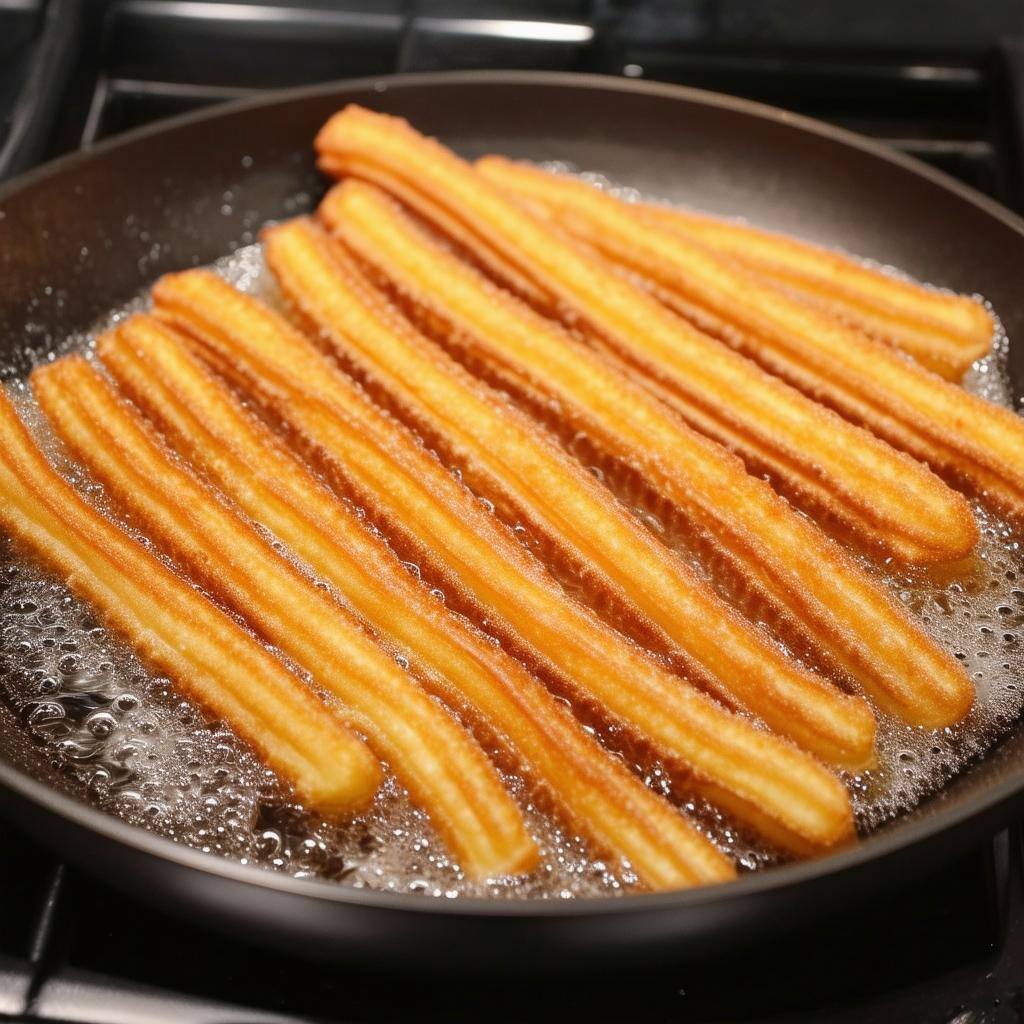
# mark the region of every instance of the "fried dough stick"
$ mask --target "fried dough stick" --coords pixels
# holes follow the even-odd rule
[[[592,578],[664,633],[723,700],[748,708],[772,729],[828,761],[849,758],[851,727],[856,739],[866,734],[857,724],[867,718],[847,696],[821,679],[795,667],[734,612],[672,552],[621,507],[612,494],[536,426],[386,308],[336,242],[313,222],[295,220],[265,233],[265,255],[285,296],[309,319],[336,354],[387,395],[428,437],[455,457],[466,480],[513,509],[519,520],[543,535],[577,564],[588,566]]]
[[[337,817],[349,816],[366,808],[382,778],[379,765],[362,742],[299,680],[238,625],[140,545],[89,505],[49,464],[18,417],[10,400],[0,391],[0,525],[93,607],[105,623],[126,640],[148,667],[169,676],[177,690],[233,729],[313,809]]]
[[[472,252],[493,249],[551,297],[546,306],[593,330],[604,345],[631,365],[631,372],[648,376],[669,389],[690,425],[737,451],[758,475],[767,468],[789,497],[817,512],[824,510],[862,541],[904,563],[955,561],[969,553],[977,541],[977,528],[966,502],[931,474],[861,428],[854,426],[676,316],[604,263],[517,206],[487,180],[438,144],[417,135],[406,125],[350,107],[320,132],[321,150],[329,155],[332,167],[343,166],[349,152],[359,160],[360,173],[373,177],[373,166],[384,166],[384,185],[403,172],[412,175],[410,159],[424,168],[406,188],[427,196],[426,216],[444,206],[446,222],[459,217],[464,232],[475,231],[481,243]]]
[[[918,629],[889,595],[813,525],[793,512],[766,484],[744,473],[739,461],[692,434],[676,450],[678,478],[687,486],[675,499],[691,523],[711,536],[743,575],[747,585],[761,594],[826,656],[875,695],[887,695],[909,721],[933,728],[962,719],[973,702],[973,689],[962,668]],[[573,303],[638,352],[653,343],[671,350],[686,326],[651,297],[630,286],[601,263],[591,259],[509,201],[488,182],[442,147],[418,135],[405,123],[351,107],[333,118],[319,135],[319,149],[335,158],[352,150],[389,168],[454,212],[497,248],[547,284],[557,281],[566,301]]]
[[[318,162],[322,170],[337,177],[348,176],[373,182],[419,214],[439,231],[441,236],[493,277],[536,308],[543,308],[550,304],[551,296],[517,268],[514,262],[503,257],[498,250],[482,244],[477,236],[441,206],[404,182],[402,178],[372,164],[365,164],[356,157],[347,156],[343,161],[334,162],[329,154],[322,154]]]
[[[488,619],[488,628],[584,701],[597,703],[606,714],[646,741],[675,768],[689,768],[693,787],[776,843],[795,852],[814,852],[852,836],[852,816],[848,797],[838,780],[803,752],[730,713],[670,673],[569,596],[498,520],[400,425],[375,406],[302,335],[258,301],[240,293],[210,273],[194,271],[162,278],[153,289],[158,313],[199,339],[215,364],[283,418],[298,442],[315,452],[335,483],[372,511],[389,536],[401,543],[404,555],[429,568],[454,597]]]
[[[251,417],[187,347],[181,334],[151,317],[137,317],[100,342],[100,357],[123,391],[155,421],[180,455],[212,481],[254,520],[266,525],[320,577],[333,585],[363,619],[406,651],[425,679],[445,700],[482,719],[554,801],[567,820],[591,840],[600,853],[626,859],[650,889],[675,889],[731,876],[731,867],[673,806],[649,790],[596,742],[520,663],[480,635],[417,582],[393,552],[297,458],[287,451],[265,425]]]
[[[849,433],[835,414],[805,400],[802,407],[811,419],[790,423],[790,438],[780,437],[766,421],[756,432],[747,425],[730,422],[725,409],[707,407],[673,391],[671,384],[659,382],[595,339],[606,363],[611,363],[620,377],[627,377],[667,403],[695,429],[740,455],[749,473],[767,476],[777,491],[814,516],[819,525],[833,533],[842,543],[853,541],[877,556],[922,563],[948,561],[966,553],[977,539],[977,529],[965,500],[917,461],[855,428],[863,447],[854,444],[830,448],[830,456],[838,472],[824,473],[815,452],[805,449],[802,431],[826,427]],[[520,274],[514,275],[495,261],[485,245],[471,243],[464,230],[457,241],[457,250],[535,308],[558,316],[551,297],[536,296],[534,287],[523,288]],[[365,177],[387,182],[387,191],[400,199],[438,229],[447,232],[452,221],[386,176],[369,174]],[[680,299],[654,287],[651,291],[708,333],[717,336],[726,326],[689,303],[684,310]],[[864,479],[880,452],[890,471],[883,515],[873,475],[870,486],[853,487],[839,477]],[[340,231],[340,210],[347,187],[367,186],[367,182],[352,178],[326,196],[320,207],[320,218]],[[936,523],[955,523],[952,532],[937,529]],[[897,520],[904,533],[896,537],[891,526]],[[630,274],[634,283],[645,284],[638,276]],[[772,402],[770,412],[776,414],[780,407]],[[921,515],[921,508],[930,508],[930,515]],[[789,389],[790,403],[797,396]]]
[[[690,432],[637,382],[624,381],[631,370],[608,353],[595,353],[555,324],[489,281],[436,242],[377,187],[350,178],[330,191],[319,207],[319,217],[370,270],[375,284],[396,300],[434,338],[460,354],[464,362],[486,366],[487,373],[525,398],[533,408],[542,409],[557,399],[562,416],[579,420],[572,427],[589,435],[598,434],[619,459],[635,467],[645,463],[651,466],[645,475],[652,484],[676,463],[676,447]],[[552,352],[575,365],[576,375],[595,375],[604,380],[606,397],[595,423],[593,401],[583,413],[585,389],[551,367]],[[963,512],[964,500],[907,455],[899,455],[914,482],[950,501],[949,514]],[[842,516],[832,495],[812,473],[800,474],[799,493],[810,506]],[[754,455],[746,442],[747,461],[771,469],[773,454],[761,448]],[[907,503],[920,507],[919,492],[907,487]],[[630,440],[622,419],[632,417],[638,426]],[[684,483],[660,484],[662,494],[672,489],[678,505],[678,490]],[[801,468],[790,462],[777,475],[794,476]],[[870,515],[873,495],[862,495],[864,511]],[[714,434],[713,426],[697,420],[704,433]],[[652,436],[651,421],[660,424],[660,433]]]
[[[975,298],[941,292],[883,272],[833,250],[730,220],[639,202],[631,207],[644,223],[676,232],[734,259],[827,313],[908,354],[922,365],[949,380],[959,380],[974,361],[989,351],[995,327],[990,312]]]
[[[31,377],[35,392],[58,436],[132,517],[196,579],[223,598],[258,631],[312,673],[315,682],[340,698],[349,722],[366,736],[372,749],[388,763],[417,805],[423,808],[466,872],[478,878],[532,868],[538,854],[517,807],[473,739],[382,650],[335,600],[300,573],[238,515],[171,459],[137,414],[83,357],[71,356],[37,369]]]
[[[931,373],[862,332],[826,316],[740,266],[677,234],[638,221],[629,206],[583,183],[493,158],[480,165],[488,179],[545,206],[561,225],[611,258],[657,283],[671,305],[675,298],[711,318],[705,324],[723,340],[803,391],[929,465],[952,482],[988,500],[1017,521],[1024,522],[1024,418],[971,394]]]

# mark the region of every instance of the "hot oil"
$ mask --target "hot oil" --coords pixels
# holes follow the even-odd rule
[[[583,841],[535,806],[521,779],[505,774],[506,785],[517,796],[543,854],[541,867],[529,877],[472,882],[450,858],[427,820],[389,774],[368,813],[342,826],[320,818],[293,802],[284,788],[228,729],[205,721],[196,707],[177,696],[166,678],[150,676],[134,655],[98,624],[86,606],[31,562],[0,551],[0,697],[32,741],[37,760],[24,765],[29,772],[48,775],[54,784],[125,820],[202,851],[296,876],[335,880],[354,887],[427,894],[442,898],[471,895],[499,897],[565,898],[614,895],[631,890],[637,881],[628,868],[594,859]],[[113,514],[102,488],[65,456],[23,380],[15,380],[6,389],[50,460],[97,508]],[[246,246],[217,264],[215,269],[236,286],[276,304],[278,298],[257,245]],[[57,355],[79,350],[91,358],[94,338],[147,303],[142,295],[85,333],[58,346]],[[728,829],[710,809],[703,809],[708,826]],[[656,782],[661,769],[648,768]],[[128,531],[149,546],[128,524]]]
[[[357,887],[425,893],[451,898],[460,895],[563,897],[619,893],[636,883],[627,870],[616,871],[589,856],[581,839],[564,831],[534,807],[520,780],[506,775],[507,788],[520,796],[529,824],[544,851],[543,868],[527,879],[471,883],[451,860],[426,819],[389,775],[368,813],[342,826],[306,812],[228,729],[207,721],[191,703],[178,697],[166,678],[150,676],[130,651],[111,637],[66,589],[25,561],[14,557],[0,571],[0,626],[3,654],[0,663],[0,696],[30,737],[41,763],[25,767],[38,774],[44,761],[60,787],[125,820],[205,852],[301,877],[329,878]],[[91,498],[104,506],[102,494],[92,493]]]
[[[1018,720],[1024,707],[1024,553],[1019,535],[998,517],[976,502],[973,507],[981,537],[973,561],[951,579],[937,580],[925,573],[887,572],[881,577],[929,634],[964,665],[978,694],[972,710],[965,722],[936,734],[883,719],[879,733],[880,768],[855,782],[853,789],[859,821],[865,829],[872,827],[914,806],[992,746]],[[964,388],[982,397],[1012,408],[1013,398],[1006,369],[1008,342],[999,322],[991,353],[976,363],[963,380]]]
[[[293,876],[323,878],[362,888],[427,894],[444,899],[478,894],[502,898],[567,898],[621,895],[637,887],[629,868],[594,860],[579,837],[568,833],[533,803],[520,778],[505,776],[542,848],[542,866],[530,877],[471,883],[451,861],[427,820],[390,776],[365,816],[341,826],[306,812],[228,729],[205,721],[193,705],[177,697],[166,679],[150,676],[130,651],[112,638],[65,588],[22,559],[0,554],[0,696],[33,744],[24,767],[107,812],[192,848]],[[1004,524],[978,508],[982,536],[976,567],[970,575],[941,585],[922,576],[879,573],[923,626],[962,660],[978,688],[978,701],[966,723],[935,734],[884,721],[879,732],[880,767],[849,780],[860,827],[865,831],[910,808],[997,741],[1022,712],[1024,684],[1021,636],[1024,631],[1024,559]],[[710,807],[693,801],[682,804],[710,837],[748,871],[772,864],[776,856],[736,830]],[[248,245],[216,263],[215,269],[236,286],[277,305],[280,299],[257,245]],[[15,381],[8,389],[57,468],[103,509],[104,493],[62,455],[23,382]],[[1004,338],[999,338],[993,355],[979,362],[965,383],[971,390],[1008,405]],[[85,333],[62,344],[55,351],[90,351],[94,337],[146,303],[143,295]],[[669,773],[656,762],[635,765],[649,786],[668,795],[673,792]],[[680,538],[645,511],[644,521],[691,558]]]
[[[1007,523],[975,501],[972,506],[979,525],[980,540],[973,563],[951,579],[938,580],[925,573],[903,572],[862,559],[863,568],[890,588],[925,631],[963,663],[976,688],[977,700],[966,721],[938,732],[916,729],[881,715],[878,738],[879,767],[848,779],[859,829],[864,833],[911,809],[999,741],[1024,710],[1024,550]],[[996,327],[991,351],[968,371],[962,383],[966,391],[1013,409],[1013,395],[1007,371],[1008,340],[996,313],[990,308]],[[637,503],[629,482],[622,496],[646,524],[700,571],[692,540],[670,516],[660,518],[647,502]],[[651,197],[619,185],[600,173],[583,172],[558,161],[538,165],[551,172],[576,174],[581,180],[626,202],[651,201]],[[900,279],[915,280],[898,268],[852,255],[864,265]],[[743,605],[744,595],[730,592],[730,583],[719,578],[712,581],[728,596]],[[573,446],[585,459],[594,452],[587,438],[578,438]]]

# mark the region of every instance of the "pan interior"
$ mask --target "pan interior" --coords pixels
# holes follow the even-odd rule
[[[105,311],[117,307],[162,271],[207,262],[252,240],[261,223],[309,209],[323,188],[310,166],[308,147],[314,128],[339,100],[315,96],[237,112],[227,146],[209,146],[216,121],[197,121],[132,142],[33,182],[1,201],[0,242],[14,255],[3,270],[11,299],[0,312],[0,360],[6,379],[17,379],[36,360],[66,347]],[[691,102],[673,110],[680,135],[669,143],[658,127],[665,117],[654,97],[647,118],[623,119],[623,97],[610,92],[594,123],[573,118],[581,105],[593,105],[594,97],[555,90],[543,128],[525,125],[507,85],[486,90],[497,107],[490,111],[463,97],[463,117],[440,102],[423,111],[423,93],[401,89],[356,99],[404,113],[469,156],[492,150],[518,157],[566,161],[579,168],[594,169],[650,195],[717,212],[742,214],[752,221],[892,263],[921,278],[990,297],[1012,336],[1022,311],[1010,295],[1011,282],[984,242],[1021,245],[1020,236],[961,199],[944,207],[946,220],[922,220],[916,236],[885,227],[891,201],[869,186],[885,170],[911,195],[939,187],[900,168],[771,121],[768,128],[748,113]],[[1022,736],[1012,729],[997,751],[959,776],[936,801],[924,804],[912,817],[926,817],[954,804],[966,804],[1016,777]],[[181,748],[180,779],[196,792],[195,818],[203,815],[203,790],[213,783],[204,772],[227,756],[256,788],[267,785],[258,768],[228,736],[213,734],[211,750]],[[49,755],[19,740],[4,754],[17,768],[66,789],[70,778]],[[137,696],[122,681],[148,686],[135,666],[113,655],[109,699]],[[78,709],[85,729],[102,742],[106,710],[83,703]],[[844,188],[812,176],[794,151],[802,149],[811,167],[826,154]],[[957,247],[946,234],[959,219],[972,220],[977,230],[965,247]],[[317,848],[297,870],[320,876],[324,852]],[[1019,392],[1021,359],[1010,349],[1008,378]],[[3,567],[13,602],[26,600],[9,565]],[[23,672],[10,636],[5,628],[4,658]],[[146,826],[150,805],[141,792],[133,819]],[[167,723],[189,711],[166,696]],[[962,251],[978,246],[987,254],[985,267]],[[749,131],[745,142],[730,134],[738,118]],[[1019,707],[1013,698],[997,713],[1014,718]],[[273,847],[279,823],[269,821],[265,841]],[[266,851],[251,850],[249,858],[257,861]],[[849,166],[860,162],[867,168],[857,174]],[[81,670],[67,661],[69,678]],[[104,187],[104,175],[120,187]],[[914,216],[903,215],[908,232]]]

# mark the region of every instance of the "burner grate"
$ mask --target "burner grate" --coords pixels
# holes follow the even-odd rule
[[[562,1018],[608,1021],[645,1018],[666,1021],[788,1021],[794,1024],[887,1024],[896,1020],[994,1024],[1020,1020],[1024,956],[1024,848],[1017,828],[910,888],[896,900],[886,897],[769,950],[755,949],[707,964],[670,969],[653,962],[647,970],[611,977],[512,984],[499,978],[401,978],[367,969],[326,967],[315,961],[253,947],[152,910],[75,871],[68,871],[13,832],[0,853],[1,877],[27,881],[13,908],[6,894],[0,934],[0,1013],[23,1012],[26,1020],[144,1021],[383,1021],[399,1019],[458,1021]],[[794,986],[795,964],[803,984]]]
[[[1018,157],[1010,144],[1017,115],[1001,102],[1008,78],[1002,71],[1020,63],[1012,45],[1003,47],[1001,59],[997,43],[1024,31],[1024,16],[1012,3],[988,4],[976,19],[964,19],[957,3],[932,0],[930,18],[893,18],[884,0],[859,4],[855,27],[840,12],[797,0],[667,3],[662,0],[474,3],[469,0],[307,0],[251,3],[184,0],[96,0],[77,34],[61,21],[52,34],[80,51],[68,103],[33,122],[52,124],[47,155],[86,145],[131,127],[261,89],[367,75],[452,68],[524,68],[589,71],[689,84],[775,104],[868,134],[943,169],[983,191],[1014,201]],[[19,6],[44,0],[7,0]]]

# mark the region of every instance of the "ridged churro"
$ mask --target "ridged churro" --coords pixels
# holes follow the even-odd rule
[[[480,878],[532,868],[538,854],[519,811],[478,745],[362,628],[332,597],[300,573],[244,520],[169,456],[141,419],[89,362],[76,355],[38,368],[31,377],[36,396],[59,437],[154,541],[172,554],[179,566],[231,606],[265,637],[311,672],[315,684],[340,698],[349,723],[365,735],[372,749],[389,764],[416,804],[424,809],[467,873]]]
[[[322,154],[319,161],[321,169],[337,177],[347,176],[372,180],[408,207],[415,210],[424,219],[438,228],[447,243],[452,244],[471,258],[497,280],[502,281],[519,295],[536,306],[544,306],[550,297],[527,276],[519,271],[513,262],[504,258],[496,249],[480,244],[480,240],[455,217],[448,214],[444,208],[416,189],[405,184],[399,176],[388,174],[386,170],[372,165],[364,166],[358,158],[346,158],[344,164],[333,165],[329,154]]]
[[[381,769],[363,742],[296,677],[266,651],[260,643],[140,545],[89,505],[49,464],[18,417],[10,400],[0,391],[0,521],[6,530],[95,609],[105,623],[122,636],[149,667],[169,676],[176,689],[233,729],[311,808],[335,816],[348,816],[366,808],[381,780]]]
[[[379,389],[436,445],[444,448],[470,486],[511,508],[517,519],[592,573],[590,578],[659,629],[685,654],[689,666],[721,697],[758,715],[770,728],[827,760],[849,764],[851,722],[860,725],[859,740],[868,737],[866,709],[854,709],[850,698],[822,680],[797,668],[752,629],[676,556],[617,503],[613,495],[521,413],[467,373],[383,304],[335,242],[310,221],[292,221],[265,234],[265,255],[286,297],[307,317],[336,354]]]
[[[738,461],[690,432],[677,433],[675,487],[672,499],[697,527],[707,532],[742,572],[750,587],[759,591],[822,652],[863,686],[882,706],[917,724],[936,728],[960,720],[971,706],[974,691],[962,668],[914,625],[890,595],[812,524],[796,514],[765,483],[746,474]],[[672,355],[695,331],[653,299],[511,202],[493,184],[434,141],[423,138],[403,121],[351,107],[330,120],[318,135],[317,146],[335,168],[354,155],[367,166],[380,167],[431,198],[549,291],[617,346],[643,359],[645,352]],[[706,348],[718,365],[743,363],[706,338]],[[711,387],[709,404],[731,408],[732,400]],[[976,528],[969,516],[955,527],[970,541]],[[690,365],[691,381],[704,371],[700,364]],[[746,401],[742,389],[734,400],[742,407]],[[899,465],[881,458],[871,466]]]
[[[398,423],[375,406],[304,337],[278,315],[209,273],[195,271],[165,277],[153,288],[157,314],[196,337],[218,366],[274,410],[347,492],[373,512],[391,539],[400,542],[401,553],[430,568],[456,600],[470,604],[510,646],[553,675],[580,698],[599,703],[607,715],[625,725],[672,764],[690,768],[695,786],[715,791],[717,801],[773,841],[802,853],[831,846],[851,836],[852,822],[848,797],[837,779],[801,751],[734,716],[674,676],[568,596],[505,527]],[[864,757],[864,725],[857,719],[857,756]],[[872,734],[867,718],[867,752]]]
[[[742,267],[678,233],[636,220],[630,206],[577,180],[549,175],[495,158],[481,164],[481,174],[547,207],[560,225],[607,256],[656,282],[669,297],[677,296],[726,326],[719,338],[801,390],[927,464],[950,481],[986,499],[1019,522],[1024,520],[1024,420],[1013,412],[965,392],[855,328],[831,318]],[[658,364],[649,370],[660,377]]]
[[[546,792],[568,823],[593,841],[598,853],[626,859],[648,889],[673,889],[720,880],[734,873],[726,860],[666,800],[656,795],[599,745],[520,663],[477,633],[419,583],[391,550],[261,423],[249,415],[184,344],[180,333],[153,318],[137,317],[100,341],[99,355],[124,392],[157,423],[178,453],[222,490],[254,520],[264,524],[324,580],[334,586],[368,624],[392,640],[420,671],[421,677],[449,703],[481,721]]]
[[[967,503],[923,466],[899,454],[892,447],[811,400],[746,359],[733,355],[723,343],[669,316],[648,296],[639,296],[649,307],[634,314],[662,319],[661,331],[629,338],[619,330],[623,309],[621,293],[617,304],[597,310],[613,353],[625,357],[622,369],[651,377],[674,395],[674,404],[690,425],[737,452],[755,474],[767,473],[790,500],[839,524],[846,531],[884,555],[909,563],[952,561],[966,556],[977,541],[977,531]],[[494,248],[508,263],[515,258],[525,261],[517,272],[548,292],[547,306],[580,315],[584,324],[593,323],[593,308],[582,295],[569,295],[543,267],[515,248],[516,258],[502,248],[523,224],[502,222],[508,234],[478,231],[482,244],[472,250],[475,260]],[[445,230],[454,217],[450,210],[442,223],[428,209],[419,210]],[[435,208],[442,203],[428,187],[420,187]],[[499,279],[520,292],[517,282],[498,270]],[[390,170],[378,182],[391,188],[395,174]],[[614,276],[593,257],[589,263],[608,277]],[[360,160],[358,171],[372,178],[373,170]],[[619,289],[638,291],[627,282],[618,281]],[[481,161],[485,172],[493,163]],[[563,249],[574,248],[562,238]],[[475,178],[476,196],[482,183]],[[575,250],[577,260],[587,256]]]
[[[937,291],[869,266],[840,252],[729,220],[648,203],[630,204],[642,222],[680,233],[730,257],[797,294],[803,300],[910,355],[923,366],[950,380],[959,380],[974,361],[989,351],[995,330],[992,316],[983,304],[973,297]]]
[[[546,390],[541,382],[525,379],[522,369],[508,366],[516,361],[504,353],[503,334],[540,331],[550,343],[573,345],[579,358],[593,365],[613,361],[620,379],[631,374],[631,368],[608,353],[603,361],[566,337],[566,332],[507,295],[487,286],[481,277],[431,243],[379,190],[356,180],[350,180],[330,191],[321,204],[320,217],[370,266],[376,265],[386,286],[389,278],[401,277],[397,292],[415,293],[414,306],[422,310],[429,306],[431,318],[452,321],[444,286],[454,287],[453,277],[463,283],[470,309],[458,311],[458,330],[451,324],[441,331],[465,350],[468,342],[461,332],[474,332],[473,353],[518,379],[518,387],[534,393]],[[679,409],[694,426],[740,452],[757,470],[769,472],[789,496],[840,523],[849,519],[847,505],[857,503],[861,510],[857,531],[878,541],[883,548],[889,535],[883,520],[873,518],[878,502],[877,491],[865,488],[836,497],[834,479],[817,472],[810,451],[796,459],[787,456],[793,445],[771,447],[740,431],[733,432],[697,407],[687,406]],[[929,507],[937,521],[971,519],[964,500],[911,458],[889,450],[886,459],[904,471],[894,489],[903,503],[900,518],[912,527],[926,517],[921,510]],[[663,410],[640,393],[640,384],[625,383],[625,392],[637,415],[666,418]],[[640,442],[628,458],[631,463],[655,457],[649,446]],[[935,534],[935,525],[930,523],[915,541],[924,547]],[[870,468],[867,462],[857,468],[857,477],[864,479]],[[391,237],[374,218],[387,222]],[[841,456],[849,461],[858,457],[853,453]],[[671,391],[662,397],[671,404]],[[437,262],[429,263],[434,253],[438,253]]]

